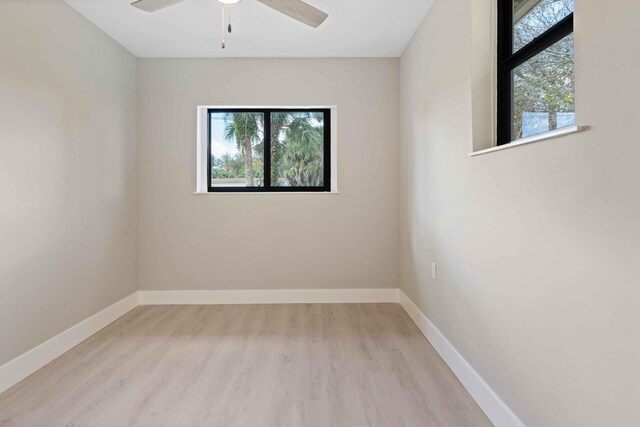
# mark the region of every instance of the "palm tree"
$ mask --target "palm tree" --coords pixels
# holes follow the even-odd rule
[[[324,155],[324,145],[323,124],[317,125],[312,118],[306,115],[294,115],[286,131],[286,148],[283,154],[283,158],[287,166],[283,173],[284,177],[294,186],[322,186],[324,178],[323,173]]]
[[[285,178],[292,186],[321,186],[323,182],[323,150],[324,140],[323,127],[323,113],[289,112],[279,112],[271,114],[271,151],[272,159],[271,182],[273,186],[279,185],[279,178]]]
[[[262,113],[244,112],[226,113],[225,120],[225,132],[224,136],[227,141],[231,141],[235,140],[238,149],[243,153],[245,166],[245,178],[247,187],[254,187],[253,152],[254,144],[258,144],[262,141],[263,127],[264,129]]]
[[[271,113],[271,128],[270,132],[271,154],[271,172],[270,180],[272,186],[279,186],[278,181],[281,175],[280,172],[280,168],[282,161],[282,157],[283,145],[280,141],[280,136],[281,134],[287,126],[291,119],[291,113],[286,112]]]

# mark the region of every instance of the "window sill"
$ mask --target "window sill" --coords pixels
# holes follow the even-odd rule
[[[329,192],[193,192],[194,195],[204,196],[209,195],[336,195],[341,193],[338,191],[333,191]]]
[[[581,126],[574,126],[548,132],[516,141],[503,145],[483,150],[471,153],[468,155],[471,157],[479,156],[512,148],[514,148],[533,143],[553,139],[587,130],[589,127]]]

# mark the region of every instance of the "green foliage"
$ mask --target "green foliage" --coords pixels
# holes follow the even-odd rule
[[[306,113],[302,112],[296,113],[283,112],[272,114],[272,130],[271,134],[272,158],[272,185],[304,186],[323,186],[323,176],[324,128],[323,115],[318,113]]]
[[[245,141],[249,141],[252,147],[261,143],[264,125],[262,114],[250,112],[242,112],[238,113],[227,113],[225,116],[225,127],[224,136],[226,140],[231,142],[235,141],[240,152],[244,154],[245,146]]]
[[[323,166],[323,156],[324,140],[323,125],[319,122],[313,120],[307,115],[302,116],[293,116],[282,138],[281,143],[284,147],[283,151],[281,168],[283,177],[293,186],[322,186],[324,181]]]
[[[322,186],[324,182],[323,172],[324,136],[323,114],[319,113],[304,113],[278,112],[272,114],[269,136],[271,140],[271,159],[272,163],[271,182],[273,186]],[[234,156],[228,154],[217,159],[212,156],[212,178],[217,179],[244,177],[248,186],[261,185],[264,179],[264,147],[263,142],[264,126],[262,113],[228,113],[225,118],[225,127],[224,138],[229,142],[235,142],[239,152]]]
[[[219,158],[215,158],[212,154],[211,158],[212,170],[212,178],[216,179],[233,178],[244,177],[245,173],[244,164],[244,159],[240,156],[233,156],[226,154]]]

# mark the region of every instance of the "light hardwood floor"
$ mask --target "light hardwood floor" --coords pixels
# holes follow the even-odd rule
[[[0,425],[5,426],[310,426],[491,426],[487,418],[399,305],[395,304],[363,304],[299,305],[160,306],[140,306],[20,383],[0,395]]]

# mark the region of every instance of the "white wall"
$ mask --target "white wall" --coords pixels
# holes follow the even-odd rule
[[[397,288],[399,279],[399,142],[399,59],[176,59],[172,60],[141,60],[139,85],[140,147],[140,284],[142,289],[166,290],[198,289]],[[286,195],[192,195],[196,188],[196,109],[200,105],[337,105],[338,147],[338,183],[340,194]]]
[[[136,124],[137,118],[137,59],[61,1],[43,0],[1,0],[0,5],[0,193],[2,197],[0,204],[0,365],[115,302],[137,289]]]
[[[640,256],[640,149],[639,76],[640,3],[626,0],[582,0],[576,2],[576,55],[578,123],[592,126],[589,132],[473,158],[466,156],[472,150],[471,91],[471,0],[437,0],[401,60],[402,174],[402,287],[406,292],[528,426],[636,426],[640,417],[640,334],[640,280],[637,273]],[[439,263],[438,281],[430,279],[430,262]]]

